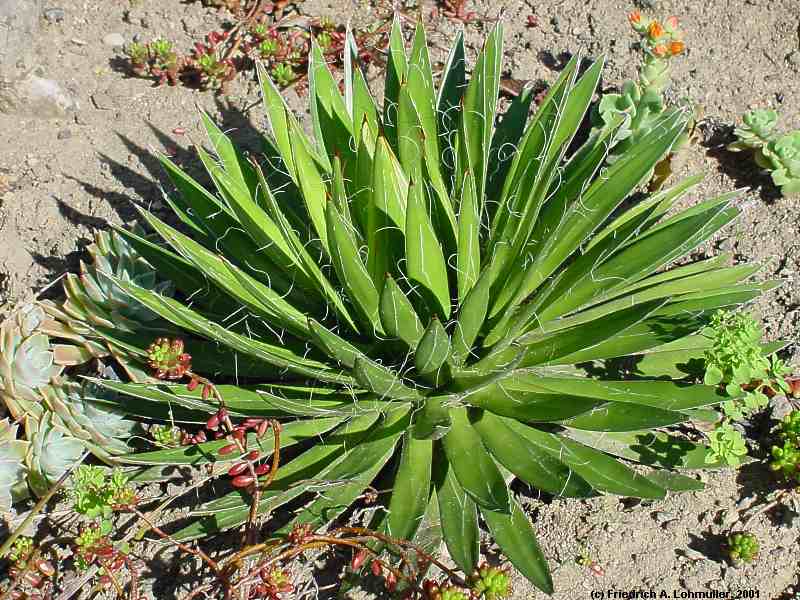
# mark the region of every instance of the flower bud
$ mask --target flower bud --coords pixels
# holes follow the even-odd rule
[[[262,420],[258,426],[257,431],[257,435],[260,439],[264,436],[270,425],[270,422],[266,420]]]
[[[255,473],[260,476],[269,473],[270,469],[270,465],[265,463],[266,464],[262,464],[255,468]]]
[[[382,566],[379,560],[373,560],[371,563],[371,571],[374,576],[380,576],[382,572]]]
[[[665,33],[662,25],[657,21],[653,21],[650,25],[648,29],[648,34],[651,40],[656,41],[660,39]]]
[[[199,384],[199,380],[195,378],[193,378],[188,382],[186,387],[188,391],[193,391],[197,388]]]
[[[260,452],[257,450],[252,450],[245,455],[245,459],[249,461],[254,461],[259,459],[260,457]]]
[[[202,393],[202,399],[206,401],[209,397],[211,393],[211,385],[207,383],[203,386]]]
[[[665,23],[668,29],[672,31],[674,31],[678,29],[679,25],[678,18],[675,16],[671,16],[666,19]]]
[[[654,47],[652,52],[656,56],[660,58],[664,57],[668,54],[668,50],[666,46],[662,44],[659,44]]]
[[[685,43],[679,40],[675,40],[677,41],[672,41],[669,45],[669,51],[672,56],[678,55],[684,52],[685,48]]]
[[[635,26],[640,24],[641,22],[641,13],[637,10],[633,11],[628,14],[628,19],[631,24]]]

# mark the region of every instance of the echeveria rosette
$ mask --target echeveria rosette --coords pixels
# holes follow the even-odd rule
[[[59,374],[63,367],[57,363],[55,350],[51,344],[48,336],[40,330],[46,318],[44,311],[36,304],[26,304],[14,311],[0,325],[0,399],[15,419],[22,421],[28,417],[38,418],[41,414],[39,390],[49,384],[52,378]]]
[[[800,194],[800,129],[782,136],[776,140],[769,143],[762,151],[771,164],[771,176],[775,185],[779,187],[784,196]]]
[[[29,446],[25,461],[28,472],[28,480],[30,488],[37,496],[44,496],[49,490],[68,469],[80,460],[86,451],[84,443],[72,436],[68,430],[59,424],[52,413],[46,411],[41,419],[35,422],[35,427],[28,430]]]
[[[585,65],[575,56],[531,116],[533,93],[523,91],[499,120],[497,106],[503,52],[501,27],[492,31],[468,79],[463,36],[457,38],[439,84],[435,84],[424,29],[419,25],[409,54],[397,23],[389,45],[384,108],[375,103],[353,53],[345,56],[343,96],[317,44],[312,44],[308,70],[312,136],[307,136],[263,66],[258,69],[271,130],[264,156],[246,156],[206,114],[201,115],[214,155],[197,145],[214,187],[208,190],[165,156],[159,157],[176,189],[169,201],[186,227],[179,231],[143,208],[141,214],[163,243],[123,229],[117,232],[177,290],[171,297],[113,276],[114,283],[169,324],[173,332],[151,336],[183,340],[195,375],[213,377],[218,364],[234,365],[230,378],[216,386],[231,418],[272,417],[282,420],[281,445],[298,445],[260,498],[259,515],[292,504],[296,515],[273,535],[286,536],[296,524],[321,529],[373,490],[381,490],[372,527],[400,539],[443,539],[455,563],[467,574],[479,567],[480,517],[503,552],[520,571],[544,591],[553,585],[531,524],[506,483],[512,475],[541,490],[574,498],[604,493],[662,499],[669,490],[698,489],[698,481],[667,469],[720,467],[720,461],[706,462],[707,447],[682,437],[679,426],[699,408],[715,406],[728,398],[717,386],[696,384],[681,367],[701,360],[712,342],[700,334],[718,309],[746,304],[777,284],[752,282],[753,265],[728,266],[729,256],[684,263],[677,262],[738,216],[733,193],[692,203],[687,211],[673,209],[702,179],[696,176],[633,204],[625,202],[685,133],[691,112],[669,107],[609,165],[606,161],[609,128],[568,153],[599,84],[603,61]],[[219,404],[181,381],[152,384],[100,381],[121,395],[110,403],[139,418],[204,424]],[[245,490],[235,490],[196,509],[197,520],[174,535],[185,540],[240,526],[249,520],[252,500]],[[127,456],[123,460],[137,464],[199,465],[236,460],[218,441]],[[210,347],[218,352],[212,365],[206,358]],[[272,451],[267,438],[258,452]]]
[[[781,135],[774,131],[779,113],[770,109],[755,109],[746,113],[743,117],[744,125],[734,130],[738,140],[726,147],[731,151],[752,150],[755,160],[759,167],[769,170],[773,181],[784,196],[800,194],[800,129]]]
[[[743,126],[735,128],[734,133],[737,137],[737,141],[727,146],[728,150],[735,151],[748,149],[753,150],[757,150],[768,144],[772,137],[775,126],[777,122],[778,116],[777,112],[771,109],[754,109],[743,114]],[[760,165],[765,168],[767,165]]]
[[[68,341],[91,357],[103,359],[113,356],[134,381],[148,381],[144,348],[136,345],[142,339],[148,339],[146,331],[151,330],[157,333],[163,324],[155,313],[132,298],[116,281],[127,283],[166,295],[171,295],[171,283],[159,277],[154,267],[135,251],[125,239],[116,232],[97,231],[95,235],[95,242],[87,249],[93,260],[89,263],[82,262],[80,275],[68,274],[64,282],[65,301],[58,303],[47,301],[41,303],[48,316],[42,327],[52,337]]]
[[[107,462],[113,462],[113,457],[131,451],[126,441],[133,435],[136,425],[114,409],[100,403],[107,403],[117,394],[111,390],[101,387],[90,381],[82,383],[66,380],[59,380],[56,385],[48,386],[42,390],[44,403],[52,413],[54,421],[59,424],[97,457]]]
[[[9,512],[13,503],[28,497],[28,489],[26,483],[27,471],[25,460],[29,445],[27,441],[22,439],[17,439],[18,425],[6,419],[2,419],[0,423],[0,515]]]

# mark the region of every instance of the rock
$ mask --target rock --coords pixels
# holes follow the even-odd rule
[[[800,69],[800,50],[794,50],[785,57],[785,59],[792,67],[796,69]]]
[[[72,137],[72,131],[68,129],[64,129],[59,131],[57,135],[57,139],[62,140],[68,139]]]
[[[660,525],[663,525],[670,522],[675,520],[677,518],[672,514],[667,512],[661,511],[654,511],[651,515],[654,520]]]
[[[553,27],[553,31],[556,33],[561,33],[560,25],[560,21],[557,17],[553,16],[550,21],[550,22]]]
[[[705,555],[698,551],[691,548],[686,548],[678,551],[688,559],[692,561],[703,561],[707,559]]]
[[[64,9],[55,7],[44,10],[43,15],[45,20],[51,23],[58,23],[62,22],[65,18],[65,13]]]
[[[769,403],[768,405],[770,409],[772,419],[777,420],[781,420],[786,416],[792,412],[793,408],[792,404],[785,395],[778,394],[769,399]]]
[[[123,35],[119,33],[110,33],[103,37],[103,43],[108,46],[117,47],[122,47],[125,43],[125,39]]]

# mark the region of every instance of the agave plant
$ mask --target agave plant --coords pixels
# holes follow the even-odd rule
[[[282,446],[300,445],[259,498],[262,516],[292,501],[298,512],[277,536],[302,523],[323,528],[372,488],[382,491],[372,525],[400,538],[413,538],[424,521],[440,532],[454,561],[468,573],[478,564],[479,515],[512,564],[544,591],[553,589],[533,528],[507,485],[515,477],[545,492],[576,498],[605,493],[659,500],[669,490],[699,489],[699,482],[673,470],[719,466],[705,461],[707,449],[668,429],[727,399],[717,388],[687,380],[687,363],[701,359],[709,341],[698,334],[716,310],[748,302],[773,285],[746,282],[756,267],[726,266],[726,256],[671,266],[737,216],[733,193],[700,202],[674,215],[669,209],[701,180],[696,176],[648,198],[636,194],[638,184],[684,133],[690,113],[669,108],[610,165],[605,162],[612,130],[595,132],[580,144],[578,133],[601,77],[602,59],[587,65],[573,58],[532,117],[529,91],[516,98],[498,123],[497,103],[502,47],[500,26],[490,35],[468,80],[463,37],[457,37],[437,88],[422,26],[417,28],[409,55],[398,24],[391,34],[383,108],[376,104],[356,63],[355,43],[349,37],[342,96],[315,43],[309,61],[309,94],[313,135],[309,138],[263,69],[258,69],[272,134],[265,138],[266,157],[247,156],[204,114],[213,153],[197,149],[215,187],[209,191],[164,156],[160,158],[177,191],[168,200],[184,227],[180,232],[144,209],[142,215],[164,244],[120,228],[117,232],[177,291],[173,298],[109,273],[108,278],[178,332],[198,374],[215,375],[230,416],[268,415],[283,418]],[[218,406],[180,384],[103,383],[122,394],[112,403],[139,417],[202,423]],[[186,540],[247,522],[252,497],[236,489],[194,511],[204,517],[175,535]],[[143,464],[200,464],[238,459],[218,452],[225,440],[131,455],[123,460]],[[228,373],[198,364],[213,344]]]

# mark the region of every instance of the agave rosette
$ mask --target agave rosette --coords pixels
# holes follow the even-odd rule
[[[726,266],[727,256],[669,267],[737,216],[730,193],[668,216],[669,209],[701,180],[697,176],[621,210],[624,202],[685,131],[689,112],[669,109],[609,166],[606,162],[610,130],[574,142],[598,84],[603,60],[585,66],[573,58],[531,117],[532,93],[524,91],[496,124],[502,43],[500,26],[491,33],[468,80],[463,38],[459,35],[436,88],[423,28],[417,27],[409,56],[397,24],[391,34],[383,109],[376,104],[355,61],[355,45],[349,37],[343,96],[314,43],[308,68],[313,136],[308,138],[263,69],[258,69],[272,131],[264,158],[246,157],[206,114],[202,116],[215,154],[198,149],[216,189],[207,190],[164,156],[160,158],[177,190],[168,200],[184,226],[182,233],[143,209],[142,216],[166,245],[120,229],[119,234],[179,292],[173,298],[109,275],[118,286],[181,333],[198,373],[237,375],[218,387],[232,416],[281,416],[284,447],[313,439],[284,464],[259,502],[262,515],[292,502],[298,513],[278,534],[301,522],[320,528],[355,503],[370,486],[386,491],[372,525],[400,538],[412,539],[425,518],[435,523],[457,565],[471,573],[478,560],[479,514],[508,559],[542,590],[553,588],[531,525],[506,485],[512,475],[549,493],[578,497],[604,493],[659,499],[669,490],[698,489],[698,482],[673,470],[707,468],[705,448],[667,430],[725,399],[716,388],[686,381],[685,364],[702,357],[709,340],[696,334],[718,308],[745,304],[773,285],[748,282],[755,266]],[[116,402],[126,413],[202,423],[217,407],[184,386],[102,382],[122,394]],[[176,534],[185,539],[240,525],[248,519],[250,497],[236,490],[197,509],[204,518]],[[199,464],[236,458],[214,454],[224,440],[200,445],[127,456],[125,460],[142,464]],[[197,364],[211,343],[225,359],[208,368]]]

